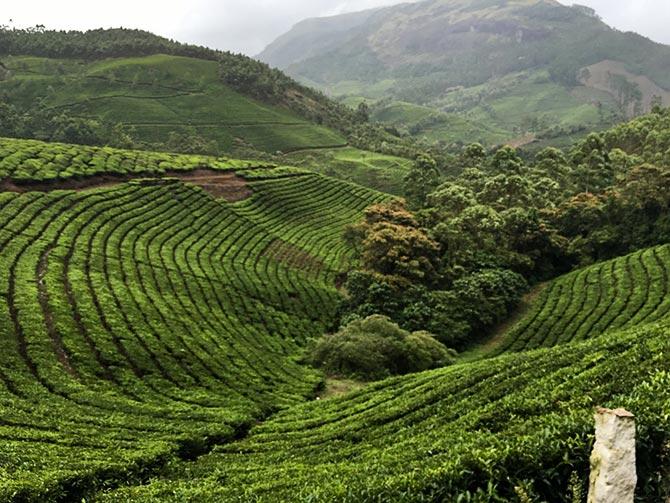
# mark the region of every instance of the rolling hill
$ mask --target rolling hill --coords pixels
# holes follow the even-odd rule
[[[241,146],[268,152],[285,151],[314,147],[342,146],[347,143],[340,133],[312,123],[284,108],[266,104],[235,91],[220,81],[217,62],[169,55],[153,55],[134,58],[121,58],[92,62],[75,61],[62,59],[14,56],[4,58],[3,63],[12,75],[0,83],[0,91],[14,104],[25,109],[40,100],[44,107],[76,117],[120,125],[139,141],[151,145],[168,144],[171,134],[197,135],[214,144],[213,151],[230,152]]]
[[[166,145],[175,145],[175,138],[186,138],[181,143],[186,148],[204,153],[219,153],[236,151],[285,152],[308,148],[340,147],[347,144],[346,135],[338,130],[349,113],[345,108],[294,82],[282,74],[243,56],[180,44],[144,32],[132,30],[94,30],[86,33],[12,30],[0,30],[0,96],[21,114],[32,114],[37,123],[24,128],[39,139],[53,139],[42,115],[57,121],[62,117],[94,121],[109,129],[117,126],[141,146],[164,150]],[[6,113],[0,126],[6,136],[13,125]],[[16,136],[29,134],[19,127]],[[65,130],[61,139],[71,139]]]
[[[4,359],[0,372],[1,445],[0,450],[0,501],[56,501],[80,499],[93,489],[148,477],[174,457],[189,459],[216,443],[242,435],[251,423],[314,394],[321,377],[294,359],[307,338],[321,333],[331,323],[337,297],[334,280],[347,266],[351,254],[341,237],[343,226],[359,217],[364,207],[387,196],[298,169],[257,165],[220,159],[61,145],[19,140],[3,140],[4,185],[0,200],[0,262],[5,270],[0,287],[0,337]],[[85,166],[81,172],[49,172],[57,166],[66,167],[76,163]],[[141,163],[145,166],[130,173],[124,167]],[[218,192],[232,184],[236,191]]]
[[[666,318],[670,312],[667,289],[670,284],[668,268],[670,264],[670,249],[666,244],[592,266],[561,277],[544,286],[539,298],[535,302],[532,310],[507,333],[498,352],[527,350],[588,339],[608,331],[632,327]]]
[[[661,501],[667,479],[664,462],[668,437],[670,356],[667,294],[670,254],[666,244],[576,270],[547,284],[523,317],[503,336],[496,350],[475,361],[463,360],[449,367],[375,382],[341,397],[318,400],[324,377],[301,359],[311,340],[332,327],[341,295],[336,287],[352,266],[355,253],[342,234],[348,224],[361,220],[365,208],[391,196],[295,167],[217,157],[131,150],[0,138],[0,263],[6,272],[0,279],[0,344],[4,353],[0,373],[0,502],[100,501],[123,502],[192,501],[402,501],[523,501],[522,496],[561,503],[584,487],[593,435],[591,415],[594,406],[627,407],[637,415],[641,501]],[[657,134],[668,115],[659,113],[615,129],[609,140],[662,164],[666,135]],[[341,152],[358,158],[360,151]]]
[[[383,120],[393,116],[413,134],[447,142],[464,141],[462,130],[469,131],[467,141],[479,140],[491,144],[507,142],[523,143],[537,139],[559,141],[593,128],[602,128],[619,120],[648,110],[655,100],[670,105],[670,47],[655,43],[636,34],[618,32],[602,22],[593,10],[579,6],[567,7],[554,0],[424,0],[419,2],[341,16],[303,21],[268,47],[259,58],[301,80],[325,90],[332,95],[354,100],[366,99],[375,103],[373,117]],[[299,51],[298,47],[310,47],[308,51]]]

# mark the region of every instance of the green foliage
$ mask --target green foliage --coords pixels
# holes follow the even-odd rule
[[[69,117],[83,117],[98,122],[107,133],[101,135],[96,145],[109,144],[115,137],[109,132],[120,123],[126,136],[131,136],[136,146],[157,150],[183,148],[184,141],[175,141],[170,135],[175,134],[192,140],[183,152],[211,153],[236,152],[286,153],[304,149],[344,147],[348,144],[368,150],[413,158],[421,150],[414,141],[390,133],[383,127],[367,123],[366,109],[354,110],[331,99],[322,93],[300,84],[280,71],[246,56],[178,43],[141,31],[125,29],[57,32],[42,29],[14,30],[0,27],[0,53],[9,77],[0,81],[0,90],[22,114],[33,117],[64,114]],[[10,124],[0,131],[1,135],[56,140],[50,133],[46,137],[39,126],[31,123],[15,134]],[[0,127],[4,114],[0,110]],[[112,146],[127,146],[124,142]]]
[[[395,277],[361,272],[350,273],[345,286],[348,295],[341,307],[345,322],[352,317],[365,317],[377,313],[387,316],[407,330],[426,330],[434,334],[444,345],[461,349],[480,337],[505,318],[509,311],[514,308],[527,288],[527,284],[521,276],[510,271],[500,270],[484,270],[460,278],[447,290],[432,290],[420,285],[410,284]]]
[[[312,364],[332,374],[366,380],[377,380],[394,375],[402,375],[445,366],[453,361],[454,354],[427,332],[409,332],[402,329],[388,318],[380,315],[374,315],[366,318],[352,321],[335,333],[326,335],[319,339],[310,354]]]
[[[400,157],[381,154],[348,147],[346,148],[313,150],[298,152],[287,156],[286,162],[300,166],[326,175],[355,183],[370,188],[398,196],[403,194],[404,179],[412,164],[411,160]]]
[[[148,485],[114,492],[102,501],[156,501],[176,493],[187,500],[207,498],[225,501],[339,501],[362,502],[395,501],[409,503],[431,501],[516,501],[519,487],[534,501],[570,501],[575,489],[573,473],[587,474],[593,437],[593,408],[598,405],[610,407],[624,406],[635,414],[638,427],[639,479],[638,493],[643,501],[664,501],[666,497],[656,479],[668,436],[668,348],[667,323],[641,325],[581,343],[563,345],[541,351],[512,354],[376,383],[340,399],[315,401],[283,411],[271,420],[255,427],[247,439],[219,448],[215,452]]]
[[[183,155],[0,139],[0,177],[43,189],[47,183],[98,175],[106,182],[120,176],[137,180],[86,191],[2,192],[0,198],[0,338],[3,360],[0,370],[0,500],[57,501],[92,499],[99,501],[508,501],[523,498],[562,502],[578,497],[592,442],[592,411],[595,406],[626,407],[637,416],[641,501],[666,501],[669,429],[670,349],[668,339],[670,236],[669,112],[658,109],[654,114],[583,140],[567,154],[545,149],[534,159],[522,159],[511,149],[488,152],[475,146],[464,149],[452,174],[427,199],[428,207],[414,214],[384,194],[295,168],[197,155]],[[298,363],[306,345],[337,324],[335,310],[342,297],[335,287],[349,271],[341,315],[348,326],[321,341],[340,372],[360,368],[376,377],[428,368],[453,355],[445,347],[465,347],[508,316],[530,281],[555,276],[559,271],[659,242],[665,243],[572,272],[548,283],[487,359],[385,379],[338,399],[311,400],[322,383],[319,374]],[[156,177],[205,167],[243,176],[250,194],[234,204],[216,200],[198,186]],[[582,170],[593,173],[592,192],[582,193]],[[355,272],[356,251],[363,269]]]
[[[178,43],[140,30],[118,29],[97,29],[84,32],[46,30],[42,25],[34,28],[22,29],[0,29],[0,55],[30,55],[53,58],[98,59],[166,54],[214,60],[218,59],[218,52],[202,47]]]
[[[176,172],[190,171],[199,168],[227,171],[252,167],[264,167],[264,163],[254,163],[211,156],[171,154],[145,151],[117,149],[108,147],[90,147],[59,143],[50,143],[33,140],[24,140],[0,138],[0,178],[9,178],[22,182],[63,180],[98,175],[112,175],[137,177],[147,175],[161,175]]]
[[[359,250],[362,266],[366,269],[385,275],[396,276],[428,285],[437,279],[437,268],[438,244],[429,237],[419,226],[413,215],[406,210],[401,201],[395,200],[390,202],[373,206],[365,210],[365,221],[347,232],[353,246]]]
[[[296,97],[294,103],[280,100],[280,96],[253,98],[252,86],[242,87],[237,91],[221,81],[217,71],[220,64],[214,61],[159,54],[133,58],[120,58],[101,61],[55,60],[24,56],[13,56],[5,60],[12,70],[12,77],[0,82],[0,91],[7,103],[11,103],[10,110],[0,114],[0,135],[123,147],[142,147],[147,149],[206,154],[248,150],[274,153],[312,147],[344,146],[346,141],[341,134],[299,116],[301,99]],[[251,64],[241,56],[226,55],[226,59],[245,68]],[[84,129],[93,129],[94,135]]]
[[[668,271],[670,267],[670,247],[663,245],[581,269],[560,277],[543,286],[541,294],[531,309],[506,335],[505,342],[499,347],[498,352],[521,351],[592,338],[608,331],[631,327],[664,319],[670,312],[670,306],[666,300]]]

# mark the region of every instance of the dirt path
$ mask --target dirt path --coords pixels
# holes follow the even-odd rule
[[[483,342],[460,354],[458,360],[459,364],[473,361],[487,356],[501,344],[509,330],[519,321],[523,318],[538,297],[546,287],[548,283],[541,283],[535,287],[522,298],[520,303],[516,310],[504,321],[494,328],[489,338]]]

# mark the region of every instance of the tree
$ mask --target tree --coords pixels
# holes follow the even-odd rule
[[[517,150],[509,146],[503,146],[496,151],[491,162],[491,168],[495,171],[511,174],[518,174],[521,170],[523,163],[522,159],[518,155]]]
[[[356,117],[357,122],[364,123],[369,122],[370,112],[369,105],[365,102],[361,102],[358,106],[356,110],[355,119]]]
[[[12,105],[0,100],[0,136],[13,137],[18,136],[22,128],[22,119],[20,115]]]
[[[609,158],[609,154],[605,144],[604,138],[599,133],[591,133],[570,152],[571,160],[575,167],[575,171],[576,179],[579,180],[580,189],[585,192],[599,192],[612,184],[614,180],[613,173]]]
[[[400,225],[388,222],[380,222],[370,227],[362,244],[361,262],[364,268],[386,275],[399,276],[415,282],[430,283],[437,279],[437,262],[439,247],[437,243],[428,237],[425,231],[416,227]]]
[[[537,201],[531,184],[528,178],[517,175],[510,175],[500,174],[489,179],[484,186],[482,192],[478,195],[478,199],[481,203],[489,205],[497,210],[502,210],[516,206],[528,207],[534,205]]]
[[[394,200],[386,203],[374,205],[366,209],[364,222],[345,228],[344,239],[359,253],[362,268],[367,271],[372,271],[383,275],[394,276],[408,280],[429,283],[437,280],[437,260],[439,247],[419,225],[414,215],[407,210],[401,200]]]
[[[421,154],[417,158],[412,168],[404,180],[405,195],[411,207],[419,209],[426,207],[428,195],[435,190],[439,184],[440,176],[436,161],[429,156]]]
[[[440,186],[436,191],[429,195],[429,202],[430,206],[436,208],[439,213],[441,220],[450,217],[454,217],[458,215],[467,208],[477,203],[474,192],[469,188],[452,182],[448,182]]]

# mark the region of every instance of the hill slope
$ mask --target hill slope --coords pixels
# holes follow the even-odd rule
[[[498,352],[527,350],[569,342],[587,339],[607,331],[635,326],[665,318],[670,312],[670,303],[667,298],[669,284],[670,248],[666,245],[648,249],[577,271],[561,277],[546,285],[530,312],[508,332]]]
[[[469,140],[482,139],[494,143],[532,133],[539,136],[559,136],[578,129],[609,124],[616,120],[648,109],[655,96],[670,105],[670,48],[631,33],[621,33],[605,25],[594,12],[582,7],[567,7],[553,0],[425,0],[352,15],[304,21],[267,48],[259,57],[294,76],[337,95],[363,96],[372,99],[387,98],[428,106],[439,113],[421,121],[409,114],[403,116],[403,122],[417,134],[434,132],[437,126],[443,126],[437,137],[446,141],[455,140],[464,120],[474,129],[483,123],[497,131],[492,132],[480,126],[477,134]],[[450,125],[454,114],[462,120],[456,127]],[[387,105],[385,101],[377,112],[383,118]],[[309,51],[296,51],[299,46],[310,47]]]
[[[62,117],[96,121],[109,130],[117,125],[138,144],[151,147],[222,153],[235,150],[288,151],[305,148],[343,146],[348,142],[337,129],[350,120],[351,111],[298,84],[279,72],[243,56],[180,44],[143,32],[131,30],[95,30],[84,33],[10,30],[0,31],[0,92],[6,104],[18,110],[16,117],[3,110],[0,134],[24,136],[81,143],[95,143],[84,135],[75,136]],[[30,114],[34,119],[26,125],[17,125],[23,114]],[[60,129],[52,123],[66,123]]]
[[[297,169],[262,167],[219,159],[43,144],[34,141],[4,140],[0,163],[14,159],[21,174],[13,190],[0,192],[0,263],[6,272],[0,282],[0,344],[4,355],[0,373],[1,444],[0,449],[0,501],[48,501],[79,500],[92,488],[145,478],[174,457],[191,458],[215,443],[230,440],[270,412],[312,396],[321,378],[294,360],[307,337],[320,335],[330,323],[337,299],[335,277],[348,267],[350,252],[341,238],[344,225],[358,218],[365,207],[386,197],[381,194]],[[69,153],[79,162],[91,161],[98,174],[77,180],[105,182],[86,190],[60,190],[55,180],[49,192],[16,191],[45,186],[27,185],[30,173],[20,167],[30,164],[35,180],[51,179],[46,172]],[[200,174],[185,182],[172,178],[137,179],[123,184],[101,176],[123,174],[124,159],[152,161],[155,169]],[[233,203],[212,196],[212,182],[218,172],[246,186]],[[135,171],[134,176],[147,176],[149,169]]]
[[[242,95],[220,81],[217,62],[176,56],[156,55],[136,58],[124,58],[92,62],[30,57],[4,57],[4,63],[12,77],[0,82],[0,90],[13,105],[25,110],[38,101],[46,108],[75,117],[94,120],[109,124],[119,124],[136,140],[151,145],[170,145],[171,135],[196,135],[213,144],[209,149],[216,152],[231,152],[237,147],[245,146],[267,152],[313,147],[345,145],[346,141],[341,135],[324,127],[313,124],[287,109],[262,103],[252,98]]]

